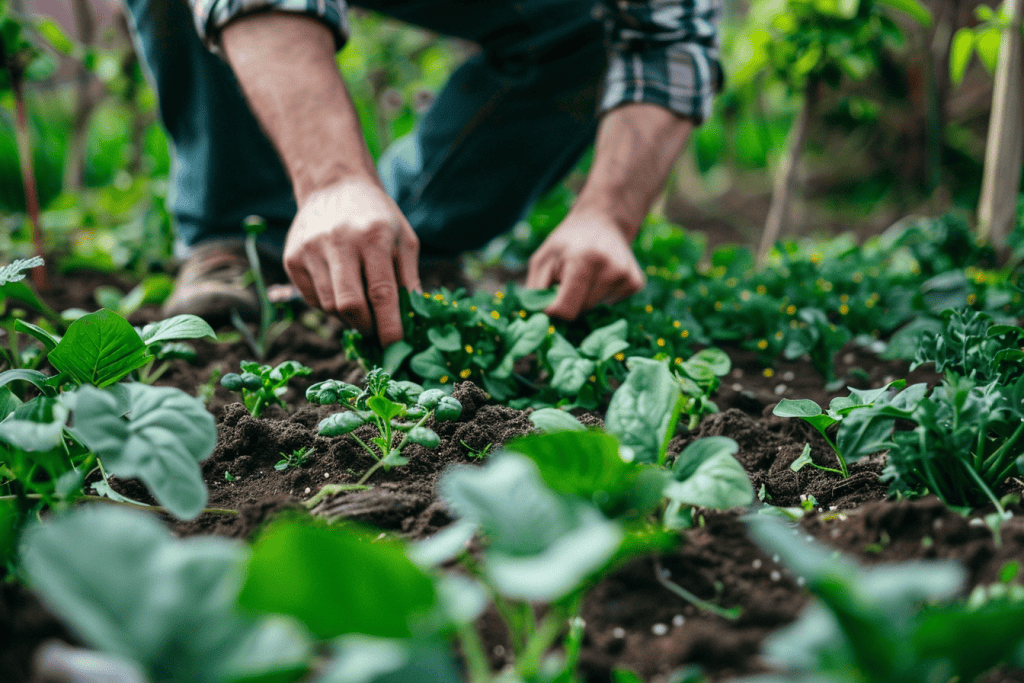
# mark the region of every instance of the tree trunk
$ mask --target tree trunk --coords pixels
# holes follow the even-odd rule
[[[1024,0],[1007,0],[1011,26],[1003,33],[995,78],[993,102],[991,111],[981,195],[978,212],[979,229],[978,236],[981,241],[988,242],[998,250],[1004,250],[1015,218],[1024,156],[1024,93],[1021,88],[1024,81],[1024,50],[1022,46],[1021,20],[1024,15]]]
[[[782,227],[789,219],[793,192],[795,188],[799,162],[805,148],[810,121],[818,96],[818,82],[812,81],[806,85],[801,108],[790,132],[789,145],[776,173],[771,202],[757,256],[759,264],[763,262],[782,233]]]

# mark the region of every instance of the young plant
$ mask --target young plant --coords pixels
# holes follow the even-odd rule
[[[770,638],[764,646],[764,659],[783,673],[744,678],[741,683],[811,683],[819,680],[834,683],[929,683],[933,681],[972,681],[1002,663],[1024,665],[1024,603],[1002,598],[975,604],[952,600],[967,577],[963,567],[951,561],[922,561],[866,568],[817,544],[806,542],[776,521],[763,517],[751,521],[751,534],[766,552],[780,556],[783,564],[803,580],[817,599],[796,623]]]
[[[274,340],[292,323],[289,319],[277,320],[275,306],[269,297],[260,261],[257,238],[266,228],[266,223],[258,217],[253,216],[246,219],[245,224],[246,233],[245,249],[260,309],[256,336],[254,336],[237,311],[233,310],[231,314],[232,323],[246,341],[258,360],[263,362]]]
[[[260,418],[268,407],[277,405],[284,409],[288,407],[280,397],[287,391],[288,382],[295,376],[307,376],[313,371],[295,361],[285,361],[273,367],[252,361],[242,361],[240,365],[242,373],[227,373],[220,380],[220,384],[231,391],[240,393],[246,408],[254,418]]]
[[[292,468],[298,468],[303,466],[315,452],[314,448],[305,447],[301,447],[289,453],[280,452],[281,458],[274,466],[275,470],[282,471]]]
[[[306,395],[308,401],[324,405],[341,404],[349,409],[325,418],[319,424],[319,433],[324,436],[334,437],[349,434],[376,462],[361,478],[357,485],[362,485],[379,469],[405,465],[408,461],[401,453],[410,444],[417,444],[429,449],[436,448],[440,442],[439,435],[424,424],[431,416],[437,421],[457,421],[461,415],[463,405],[437,388],[425,390],[411,382],[395,382],[383,369],[375,368],[367,375],[365,391],[347,383],[331,380],[315,384],[308,389]],[[371,438],[372,447],[357,436],[353,431],[366,424],[373,424],[377,429],[377,436]],[[396,433],[404,434],[397,445],[393,445]]]

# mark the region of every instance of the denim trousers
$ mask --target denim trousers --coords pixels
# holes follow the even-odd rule
[[[602,24],[593,15],[595,0],[358,0],[351,3],[436,32],[476,42],[482,49],[457,69],[413,131],[390,146],[379,159],[380,178],[420,238],[422,255],[442,258],[478,248],[513,227],[535,201],[566,174],[592,142],[596,133],[598,96],[606,66]],[[279,253],[297,209],[289,178],[277,154],[247,106],[229,66],[201,44],[186,0],[124,0],[133,24],[136,47],[157,92],[160,115],[173,146],[174,159],[169,206],[177,221],[179,240],[188,247],[204,241],[244,235],[243,219],[258,214],[268,223],[265,246]]]

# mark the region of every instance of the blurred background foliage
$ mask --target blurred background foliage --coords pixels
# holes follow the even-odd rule
[[[711,246],[723,243],[756,244],[771,203],[773,174],[785,155],[810,79],[828,82],[818,93],[795,177],[797,189],[782,236],[827,235],[849,231],[864,239],[913,212],[934,214],[958,207],[971,214],[978,201],[992,84],[987,65],[993,53],[990,28],[997,9],[971,0],[927,0],[924,18],[909,0],[728,0],[722,28],[722,57],[728,80],[713,115],[695,135],[655,212],[670,222],[705,233]],[[164,207],[170,163],[167,140],[157,120],[155,100],[132,49],[124,19],[116,2],[105,0],[0,0],[0,14],[19,20],[40,61],[26,86],[28,120],[47,247],[63,268],[126,269],[140,274],[165,267],[170,257],[173,225]],[[410,131],[454,69],[477,48],[472,44],[437,36],[358,9],[352,9],[352,39],[337,59],[355,100],[371,153],[376,157],[396,138]],[[11,89],[0,87],[0,251],[6,260],[32,253],[15,138],[15,107]],[[509,237],[487,250],[485,257],[518,264],[564,214],[586,170],[587,158]]]

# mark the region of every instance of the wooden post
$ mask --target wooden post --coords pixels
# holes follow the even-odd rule
[[[993,102],[990,118],[981,195],[978,212],[979,239],[988,242],[998,250],[1004,249],[1015,217],[1024,155],[1024,66],[1024,37],[1021,32],[1021,20],[1024,15],[1024,0],[1007,0],[1011,26],[1003,33],[995,78]]]

